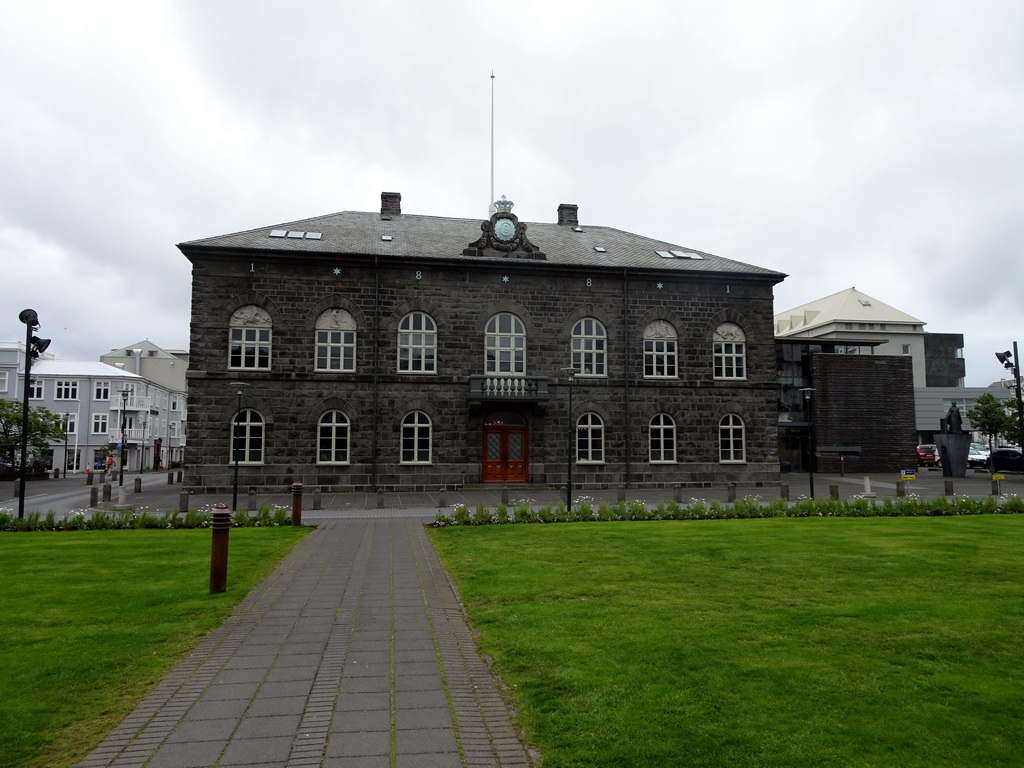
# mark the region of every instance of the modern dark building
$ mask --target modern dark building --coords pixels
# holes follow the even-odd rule
[[[186,486],[206,490],[230,488],[237,470],[241,487],[279,488],[295,481],[326,489],[428,489],[484,483],[563,485],[570,477],[579,488],[777,484],[778,386],[773,318],[773,288],[785,275],[662,241],[579,221],[576,205],[559,205],[556,223],[521,223],[504,197],[486,220],[403,214],[400,194],[383,193],[380,211],[338,213],[179,244],[193,268],[189,393],[190,431],[186,459]]]

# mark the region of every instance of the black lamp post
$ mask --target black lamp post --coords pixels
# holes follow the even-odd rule
[[[241,401],[244,387],[249,385],[243,382],[233,382],[231,386],[235,387],[237,395],[236,406],[236,410],[231,422],[231,437],[232,457],[234,466],[233,479],[232,512],[237,512],[239,465],[241,450],[239,443],[240,438],[239,421],[241,410]]]
[[[1022,403],[1021,378],[1017,342],[1013,341],[1013,352],[1008,351],[1001,353],[995,353],[998,360],[1008,370],[1012,370],[1014,374],[1017,406],[1018,426],[1019,430],[1018,443],[1024,449],[1024,403]]]
[[[121,436],[120,459],[119,486],[124,486],[124,468],[126,452],[126,408],[129,395],[127,388],[121,390],[122,409],[121,410]]]
[[[19,315],[19,320],[26,325],[25,364],[25,369],[23,393],[23,411],[21,439],[21,463],[19,475],[19,502],[18,519],[24,518],[25,485],[27,470],[27,455],[29,424],[29,398],[31,383],[31,361],[40,355],[51,343],[49,339],[41,339],[33,335],[33,331],[39,329],[39,321],[37,311],[30,309],[25,309]]]
[[[809,459],[808,463],[809,477],[809,495],[811,499],[815,499],[814,480],[815,460],[816,456],[812,415],[812,394],[816,388],[806,387],[800,389],[804,397],[805,410],[807,422],[808,434]]]

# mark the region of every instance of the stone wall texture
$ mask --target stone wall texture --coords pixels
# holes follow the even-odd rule
[[[263,464],[239,466],[239,488],[280,489],[294,481],[333,490],[428,490],[482,482],[482,425],[485,418],[500,411],[521,414],[528,427],[528,482],[547,485],[565,484],[570,426],[583,412],[598,412],[605,424],[605,463],[571,467],[577,488],[773,484],[779,481],[772,281],[743,275],[662,274],[512,261],[374,260],[370,257],[264,256],[257,263],[247,254],[212,253],[207,257],[194,255],[186,485],[195,490],[223,490],[231,487],[230,424],[239,402],[235,382],[245,383],[241,406],[258,410],[267,422]],[[512,312],[524,322],[527,337],[526,374],[548,378],[549,399],[536,403],[469,399],[469,376],[484,373],[484,328],[497,312]],[[229,370],[228,329],[232,312],[247,304],[264,308],[273,320],[271,371]],[[357,323],[356,373],[314,372],[314,326],[319,313],[334,306],[347,310]],[[439,329],[436,374],[398,374],[397,334],[401,318],[415,309],[430,313]],[[570,417],[568,374],[572,326],[582,317],[598,317],[608,332],[608,377],[576,377]],[[670,322],[678,334],[679,374],[674,380],[643,378],[643,332],[654,319]],[[712,334],[724,321],[738,324],[746,336],[747,377],[742,380],[716,380],[713,375]],[[316,423],[325,410],[343,409],[351,423],[350,462],[342,466],[316,465]],[[432,421],[432,461],[428,464],[400,464],[401,420],[411,409],[426,412]],[[649,462],[648,425],[655,414],[668,413],[676,422],[677,462],[668,465]],[[728,413],[740,415],[746,428],[746,462],[719,462],[719,422]]]

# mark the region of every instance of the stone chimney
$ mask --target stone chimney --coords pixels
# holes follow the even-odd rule
[[[401,215],[401,194],[396,192],[381,192],[381,210],[380,212],[382,216],[389,215]]]
[[[564,226],[578,226],[578,206],[575,204],[567,204],[563,203],[558,206],[557,212],[558,214],[557,224]]]

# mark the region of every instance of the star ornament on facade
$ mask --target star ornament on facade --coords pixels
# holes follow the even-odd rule
[[[341,269],[339,268],[334,268],[333,273],[336,277],[341,275]]]
[[[509,281],[509,276],[506,275],[502,277],[502,282],[504,283],[508,283]]]
[[[660,282],[656,284],[657,289],[659,290],[663,289],[663,283]]]

